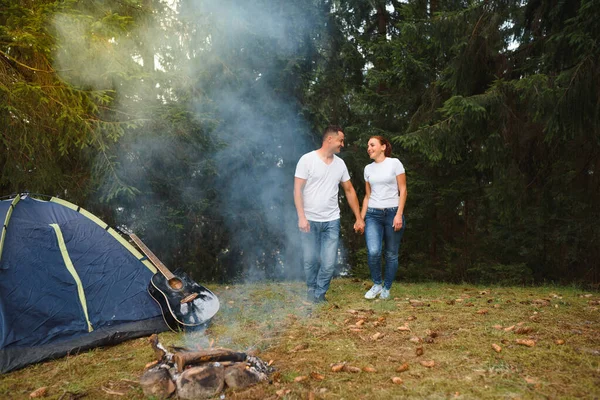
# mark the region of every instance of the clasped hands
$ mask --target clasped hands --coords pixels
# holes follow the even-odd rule
[[[362,219],[357,219],[354,225],[354,231],[357,233],[363,234],[364,232],[365,227],[365,223],[363,219],[361,218]]]

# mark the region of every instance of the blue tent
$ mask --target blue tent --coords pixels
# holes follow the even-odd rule
[[[49,201],[43,201],[24,195],[0,202],[0,221],[3,225],[0,241],[0,374],[29,364],[74,353],[94,347],[116,343],[167,329],[159,306],[147,292],[148,284],[156,269],[148,260],[115,231],[89,212],[61,199],[53,198]]]

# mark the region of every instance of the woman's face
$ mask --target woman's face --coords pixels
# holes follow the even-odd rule
[[[374,160],[379,158],[384,154],[386,147],[385,145],[381,145],[381,144],[378,139],[374,138],[370,138],[368,142],[367,152],[368,152],[370,158]]]

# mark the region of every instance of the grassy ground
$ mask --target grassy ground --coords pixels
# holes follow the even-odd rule
[[[185,334],[164,333],[159,336],[164,345],[207,345],[214,340],[214,345],[255,352],[265,361],[272,360],[277,370],[272,376],[273,384],[264,383],[243,391],[225,393],[225,398],[242,399],[387,399],[410,398],[445,399],[491,399],[600,398],[600,295],[583,292],[574,288],[554,287],[524,288],[437,284],[396,284],[392,289],[393,300],[383,301],[362,299],[369,283],[350,279],[335,279],[328,294],[329,302],[317,307],[303,302],[304,288],[302,282],[278,283],[210,288],[219,294],[222,306],[211,327],[205,333]],[[137,382],[145,367],[154,357],[146,339],[142,338],[113,347],[100,349],[41,364],[0,376],[0,399],[29,398],[31,391],[47,386],[47,399],[144,399]],[[341,363],[346,363],[343,371],[333,372],[332,366]],[[492,344],[499,346],[500,353],[493,349]]]

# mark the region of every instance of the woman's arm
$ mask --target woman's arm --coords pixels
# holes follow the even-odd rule
[[[365,182],[365,198],[364,196],[361,212],[361,216],[363,220],[365,219],[367,211],[369,199],[370,198],[371,190],[370,184],[367,182]]]
[[[406,202],[407,196],[406,174],[404,173],[396,176],[397,184],[398,185],[399,197],[398,210],[393,222],[393,226],[395,230],[400,230],[403,224],[402,220],[404,207]]]

